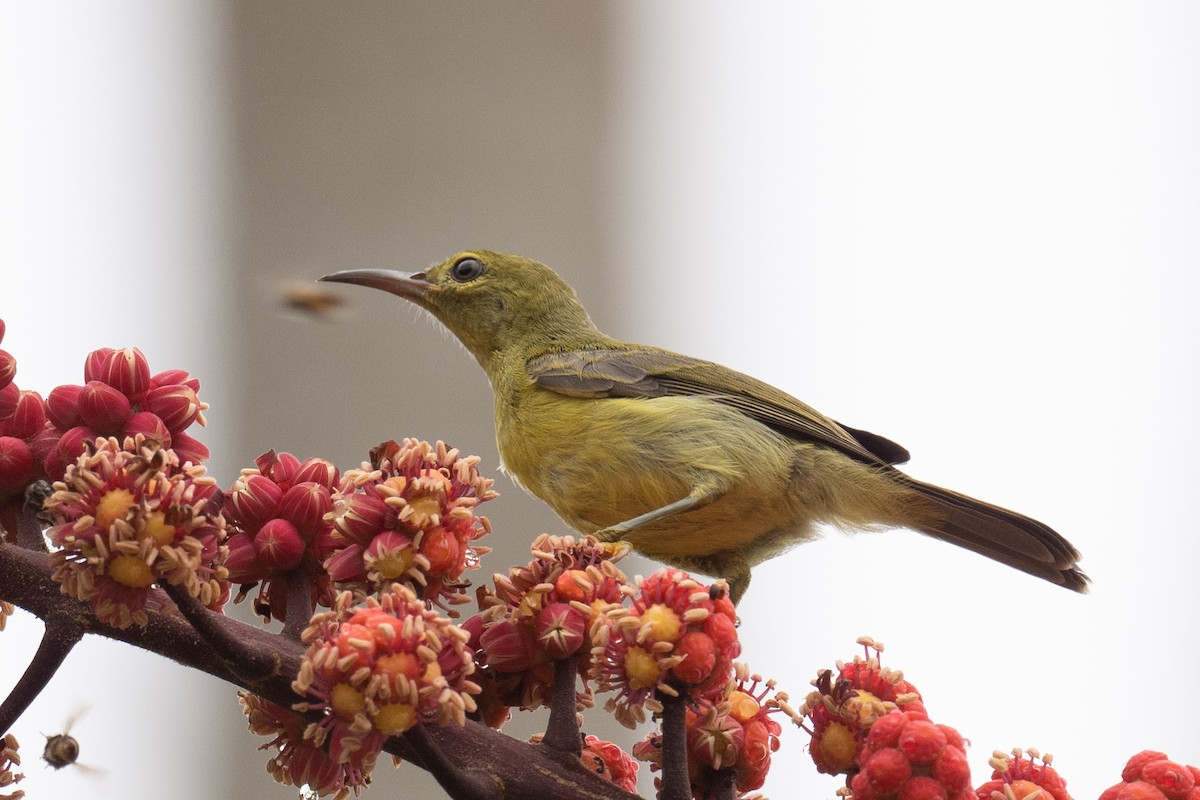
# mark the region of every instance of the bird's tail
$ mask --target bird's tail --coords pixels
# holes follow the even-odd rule
[[[1043,523],[1009,510],[939,487],[914,480],[896,471],[892,475],[917,492],[932,505],[931,514],[911,526],[920,532],[973,551],[1032,575],[1078,592],[1087,592],[1089,578],[1075,566],[1081,555],[1065,538]]]

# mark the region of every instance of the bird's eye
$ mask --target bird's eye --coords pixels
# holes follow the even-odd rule
[[[484,264],[476,258],[472,257],[464,257],[454,263],[450,271],[453,279],[459,282],[468,282],[477,278],[484,272]]]

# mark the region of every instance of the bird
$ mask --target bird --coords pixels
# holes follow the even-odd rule
[[[910,460],[908,450],[884,437],[838,423],[774,386],[718,364],[655,347],[616,340],[597,329],[571,286],[549,267],[529,258],[479,249],[466,251],[423,271],[411,273],[385,269],[351,269],[328,274],[318,280],[370,287],[396,295],[427,311],[459,339],[487,374],[493,394],[496,436],[502,467],[522,488],[544,501],[570,526],[603,542],[627,542],[636,551],[670,566],[724,579],[735,605],[746,592],[754,566],[818,535],[821,523],[852,531],[907,528],[964,548],[1076,592],[1086,592],[1090,580],[1077,566],[1081,555],[1072,544],[1046,524],[1010,510],[912,478],[896,467]]]

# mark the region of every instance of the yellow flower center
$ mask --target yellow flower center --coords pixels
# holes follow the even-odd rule
[[[95,519],[98,527],[106,530],[115,520],[125,518],[129,511],[135,503],[133,493],[127,489],[119,488],[106,492],[97,503]]]
[[[857,744],[853,733],[844,725],[838,722],[833,722],[826,729],[820,737],[819,745],[828,767],[836,772],[845,772],[854,767],[857,750]]]
[[[338,683],[332,689],[330,696],[330,706],[334,713],[349,720],[365,709],[365,701],[363,693],[346,683]]]
[[[643,624],[648,622],[650,634],[655,641],[673,641],[679,637],[681,626],[681,620],[674,610],[664,604],[653,604],[642,615]]]
[[[399,550],[383,552],[373,563],[372,567],[383,579],[395,579],[406,573],[413,563],[413,552],[411,547],[405,547]]]
[[[124,554],[115,557],[108,565],[108,574],[114,580],[126,586],[133,588],[146,588],[154,582],[155,578],[151,569],[142,559],[134,555]]]
[[[176,535],[176,527],[166,522],[164,513],[160,511],[155,511],[146,516],[144,527],[144,533],[160,545],[168,545],[173,543]]]
[[[381,656],[376,660],[375,672],[393,677],[403,675],[412,681],[422,673],[422,664],[419,658],[414,654],[405,652],[399,652]]]
[[[417,715],[415,710],[412,706],[405,703],[390,703],[382,706],[375,716],[374,723],[376,728],[384,734],[391,735],[402,733],[413,727],[417,721]]]
[[[636,690],[650,688],[657,684],[659,676],[659,667],[657,662],[648,651],[640,647],[634,646],[626,652],[623,662],[625,671],[631,688]]]

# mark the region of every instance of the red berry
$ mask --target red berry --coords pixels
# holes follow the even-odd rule
[[[898,800],[948,800],[948,794],[945,787],[940,783],[931,777],[923,776],[915,776],[906,783],[899,792]]]
[[[904,754],[895,748],[889,747],[873,752],[862,768],[873,793],[883,796],[895,794],[910,779],[912,770],[911,764]]]

